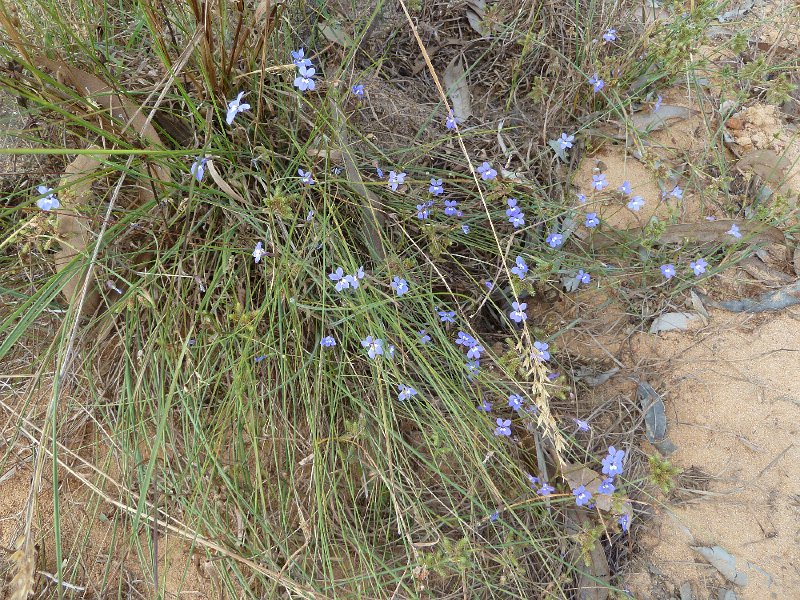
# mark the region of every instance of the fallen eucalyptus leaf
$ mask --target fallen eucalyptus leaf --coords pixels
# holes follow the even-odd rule
[[[652,335],[661,332],[678,330],[682,331],[687,329],[692,324],[698,322],[702,322],[702,318],[698,313],[682,312],[665,313],[656,318],[652,323],[649,331]]]
[[[755,0],[744,0],[733,4],[730,9],[718,15],[717,18],[719,22],[724,23],[742,18],[745,14],[751,10],[755,4]]]
[[[686,107],[671,105],[663,105],[656,111],[651,110],[635,112],[630,119],[634,127],[641,133],[651,132],[660,130],[675,122],[687,119],[697,114],[697,111]]]
[[[342,29],[339,23],[331,21],[327,21],[319,28],[324,37],[330,41],[339,45],[345,48],[349,48],[353,46],[353,40]]]
[[[469,87],[466,78],[466,73],[460,57],[456,56],[451,62],[445,70],[443,77],[445,88],[449,97],[451,98],[454,114],[458,120],[462,122],[472,116],[471,97]]]
[[[756,313],[777,311],[800,303],[800,280],[795,283],[774,291],[768,292],[755,299],[747,299],[717,302],[703,296],[704,301],[711,306],[723,309],[732,312]]]
[[[78,155],[67,167],[59,185],[59,196],[62,206],[57,215],[56,225],[62,248],[54,256],[55,271],[60,272],[69,267],[75,257],[86,254],[94,236],[89,227],[93,221],[87,216],[80,213],[81,208],[91,204],[94,199],[92,191],[92,176],[99,168],[106,157],[98,147],[91,147],[98,150],[98,155]],[[84,285],[86,272],[80,265],[79,270],[65,283],[61,291],[68,302],[77,301]],[[101,303],[101,295],[94,281],[88,288],[81,314],[92,314]]]
[[[575,370],[573,374],[575,380],[583,383],[591,387],[599,386],[607,381],[620,370],[618,366],[603,372],[597,372],[588,367],[584,366]]]
[[[218,172],[215,167],[213,160],[209,159],[206,164],[206,168],[214,181],[220,189],[228,195],[241,203],[245,203],[244,198],[232,188]]]
[[[483,37],[487,36],[491,33],[490,29],[486,27],[485,20],[485,15],[486,5],[484,0],[468,0],[467,5],[466,16],[469,23],[473,30]]]
[[[736,567],[736,559],[728,552],[720,546],[707,547],[695,546],[691,546],[692,549],[702,556],[713,566],[729,581],[737,585],[742,586],[747,585],[749,579],[747,574]]]
[[[644,414],[646,439],[662,454],[666,456],[678,449],[666,436],[667,432],[667,422],[665,406],[662,398],[648,382],[639,382],[637,386],[637,397]]]
[[[737,163],[737,168],[741,170],[748,168],[774,187],[783,195],[789,195],[791,190],[787,183],[787,177],[791,165],[790,161],[771,150],[766,149],[764,150],[754,150],[744,155]]]

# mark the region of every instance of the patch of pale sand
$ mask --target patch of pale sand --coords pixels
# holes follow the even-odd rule
[[[659,179],[650,167],[628,153],[623,145],[609,145],[602,147],[590,157],[582,161],[574,179],[579,191],[588,197],[583,210],[597,212],[605,226],[620,229],[643,227],[655,216],[662,221],[684,223],[698,221],[702,216],[702,199],[688,188],[683,180]],[[673,123],[665,129],[647,134],[648,158],[666,165],[680,166],[687,153],[705,152],[709,135],[706,122],[701,112],[683,88],[675,87],[662,92],[663,103],[692,109],[695,113],[686,119]],[[600,168],[609,184],[602,192],[594,192],[592,188],[592,177],[595,168]],[[626,206],[633,196],[640,196],[646,201],[640,211],[633,211]],[[668,195],[675,183],[685,190],[683,199],[679,200]],[[632,192],[629,196],[617,191],[625,181],[629,182]]]
[[[768,318],[713,312],[711,326],[696,334],[668,334],[654,343],[652,339],[641,346],[650,357],[665,357],[669,437],[679,448],[669,459],[684,470],[694,466],[713,476],[708,492],[691,503],[663,508],[641,542],[651,549],[649,559],[676,587],[689,580],[697,590],[707,589],[708,582],[715,580],[718,587],[726,584],[707,563],[690,549],[692,545],[722,546],[740,562],[749,561],[769,575],[765,576],[756,569],[747,569],[751,582],[735,590],[741,600],[800,598],[800,506],[797,495],[800,478],[800,377],[800,310],[794,310]],[[651,597],[641,576],[630,581],[641,598]]]

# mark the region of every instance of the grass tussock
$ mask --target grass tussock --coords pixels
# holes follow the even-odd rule
[[[3,182],[0,357],[35,385],[15,387],[27,415],[35,392],[47,392],[35,437],[53,461],[50,485],[56,511],[62,493],[58,478],[77,473],[92,493],[84,509],[90,525],[113,528],[111,555],[123,557],[124,569],[104,565],[93,584],[99,598],[168,588],[158,539],[175,534],[199,557],[219,594],[234,597],[574,597],[588,585],[619,593],[618,568],[626,554],[618,519],[645,505],[631,504],[648,477],[642,457],[606,509],[577,515],[568,472],[602,456],[609,442],[627,446],[642,420],[626,405],[598,407],[591,422],[615,412],[615,430],[582,433],[573,419],[586,418],[559,355],[559,336],[571,326],[546,318],[579,270],[590,272],[632,306],[646,300],[662,307],[676,291],[652,291],[664,253],[657,241],[665,225],[649,223],[636,242],[624,237],[597,248],[576,233],[585,217],[574,203],[573,171],[581,153],[615,141],[595,127],[655,103],[658,90],[693,68],[691,50],[714,13],[705,1],[664,23],[642,18],[628,4],[491,2],[473,26],[463,11],[485,3],[419,2],[216,2],[60,3],[36,0],[19,5],[0,1],[1,50],[0,88],[16,97],[27,122],[18,136],[35,143],[29,169]],[[55,582],[80,580],[87,537],[66,535],[57,518],[48,533]],[[449,110],[436,82],[457,61],[463,61],[474,115],[453,132],[443,126]],[[315,91],[298,93],[291,53],[302,46],[317,69]],[[33,553],[13,554],[17,599],[30,593]],[[430,179],[442,179],[458,217],[428,206]],[[478,371],[454,340],[461,330],[483,348]],[[47,214],[36,208],[38,185],[51,187],[63,206]],[[57,322],[50,341],[22,356],[31,335],[46,322]],[[517,231],[506,217],[511,197],[523,199],[527,225]],[[562,159],[552,153],[560,132],[586,133]],[[241,92],[249,108],[226,124],[228,103]],[[364,276],[339,293],[329,273],[357,274]],[[371,359],[362,343],[369,336],[382,340],[383,354]],[[527,304],[527,318],[516,325],[507,317],[515,302]],[[512,420],[513,437],[495,435],[495,417]],[[528,476],[556,486],[551,496],[536,495]],[[485,182],[476,170],[486,160],[501,176]],[[407,175],[396,191],[387,186],[388,171]],[[732,251],[720,242],[711,251],[719,265]],[[549,344],[552,360],[537,359],[535,342]],[[618,29],[616,45],[597,42],[611,26]],[[505,403],[517,393],[527,408],[514,413]],[[524,280],[512,273],[520,256],[530,269]],[[549,243],[554,232],[570,240],[562,249]],[[603,91],[593,92],[590,77],[604,79]],[[408,293],[397,294],[396,278],[406,281]],[[360,83],[367,90],[361,99],[350,90]],[[489,416],[476,408],[493,402]],[[438,316],[454,310],[452,324]]]

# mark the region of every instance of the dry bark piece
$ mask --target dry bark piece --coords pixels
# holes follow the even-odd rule
[[[67,268],[77,255],[86,255],[93,238],[89,225],[91,221],[80,213],[81,208],[92,203],[93,197],[91,187],[93,174],[101,165],[107,155],[80,155],[67,166],[59,185],[61,189],[59,195],[62,206],[57,214],[56,227],[62,248],[54,255],[55,271],[60,272]],[[67,302],[77,301],[85,280],[86,272],[82,267],[65,283],[61,291]],[[95,281],[89,286],[81,314],[92,314],[101,303],[101,296]]]

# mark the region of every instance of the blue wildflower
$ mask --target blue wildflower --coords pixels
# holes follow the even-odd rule
[[[576,423],[578,430],[583,432],[587,432],[591,429],[587,421],[575,418],[571,419]]]
[[[623,470],[623,462],[625,455],[625,450],[618,450],[613,446],[608,447],[608,455],[600,462],[603,466],[602,473],[607,475],[612,479],[617,475],[622,474]]]
[[[537,489],[537,494],[541,496],[549,496],[556,489],[547,482],[543,482],[542,486],[538,491]]]
[[[551,356],[548,350],[549,348],[549,344],[544,342],[534,341],[534,349],[531,358],[534,360],[545,362],[550,360]]]
[[[597,490],[598,494],[608,495],[609,496],[613,494],[616,488],[613,483],[613,479],[609,478],[605,478],[599,486]]]
[[[369,358],[374,360],[376,356],[384,354],[384,343],[382,339],[374,338],[370,334],[363,340],[360,341],[363,348],[367,349],[367,351]]]
[[[335,288],[337,292],[341,292],[343,289],[347,289],[351,287],[351,280],[355,278],[349,275],[345,276],[342,267],[338,267],[336,270],[328,274],[329,280],[336,282]]]
[[[449,130],[455,130],[458,123],[458,119],[454,115],[453,109],[451,109],[447,118],[445,122],[446,128]]]
[[[429,218],[430,214],[429,208],[427,204],[423,203],[416,206],[417,212],[417,218],[420,220],[425,220]]]
[[[467,362],[465,366],[467,370],[470,377],[473,375],[477,375],[480,369],[480,360],[473,360]]]
[[[592,175],[592,184],[593,188],[597,191],[601,191],[609,185],[606,179],[606,174],[602,173]]]
[[[567,133],[563,132],[558,140],[557,140],[561,149],[564,150],[572,148],[575,137],[574,135],[567,135]]]
[[[497,418],[496,421],[497,426],[494,433],[497,436],[511,436],[511,431],[510,427],[511,423],[510,419],[505,419]]]
[[[313,185],[315,182],[310,171],[305,171],[302,169],[298,169],[298,174],[301,179],[301,183],[308,185]]]
[[[463,331],[459,331],[456,338],[455,343],[457,345],[462,345],[468,348],[475,346],[478,342],[475,338]]]
[[[591,282],[591,278],[590,274],[587,273],[582,270],[579,270],[576,276],[576,279],[579,283],[588,284]]]
[[[331,347],[336,346],[336,342],[334,338],[330,335],[323,338],[320,343],[320,346],[328,348]]]
[[[198,182],[201,182],[204,176],[205,166],[208,160],[208,157],[196,157],[190,169],[191,174],[195,177]]]
[[[53,193],[53,189],[42,185],[37,187],[37,191],[42,197],[38,199],[36,203],[39,208],[44,211],[48,211],[60,208],[60,203],[56,196]]]
[[[661,273],[665,279],[669,280],[676,275],[675,267],[671,264],[662,264],[660,268]]]
[[[527,314],[524,312],[527,306],[527,303],[512,302],[512,308],[515,309],[508,314],[510,318],[517,323],[521,323],[523,321],[527,319]]]
[[[662,104],[662,96],[658,95],[651,112],[655,112],[659,110]]]
[[[583,506],[587,504],[590,500],[592,498],[592,494],[586,490],[585,486],[582,485],[577,488],[573,489],[572,492],[575,497],[577,506]]]
[[[484,349],[483,346],[477,343],[469,348],[466,355],[468,359],[479,360]]]
[[[708,266],[708,264],[702,257],[696,261],[690,263],[690,267],[696,276],[699,276],[705,273]]]
[[[623,184],[617,189],[624,194],[629,195],[632,193],[632,189],[630,184],[627,180],[623,182]]]
[[[637,212],[643,208],[645,201],[643,197],[636,195],[628,202],[627,207],[631,210]]]
[[[228,104],[226,119],[226,123],[230,126],[238,114],[251,108],[249,104],[240,102],[242,99],[245,92],[241,91],[234,100],[231,100]]]
[[[552,248],[557,248],[563,244],[563,235],[558,233],[550,233],[546,239],[547,244]]]
[[[726,232],[727,234],[732,236],[737,239],[742,237],[742,235],[737,224],[733,222],[730,229]]]
[[[607,30],[606,31],[602,37],[604,41],[608,43],[612,42],[616,40],[616,30],[612,28],[611,28]]]
[[[679,186],[675,186],[675,188],[671,191],[670,195],[675,198],[679,200],[683,199],[683,191]]]
[[[586,217],[585,226],[588,228],[593,228],[597,227],[600,223],[597,213],[591,212],[592,213],[587,213]]]
[[[465,224],[464,223],[461,227],[462,231],[465,235],[470,233],[470,229],[469,225]]]
[[[511,273],[512,273],[518,276],[520,280],[524,280],[527,274],[529,269],[525,261],[521,256],[517,256],[515,260],[516,266],[511,269]]]
[[[392,191],[396,191],[399,185],[402,185],[404,182],[407,174],[404,172],[400,172],[390,171],[388,179],[388,186]]]
[[[582,203],[584,203],[588,200],[587,199],[586,195],[582,193],[578,193],[577,196],[578,200]]]
[[[263,245],[260,240],[256,245],[254,250],[252,254],[255,263],[259,263],[262,257],[268,253],[263,249]]]
[[[298,67],[311,67],[312,63],[309,59],[305,57],[304,48],[300,48],[296,51],[291,51],[291,55],[293,60],[294,65]]]
[[[522,407],[524,402],[523,398],[517,394],[511,394],[508,398],[508,405],[511,409],[515,411],[519,411]]]
[[[400,297],[409,291],[409,288],[406,280],[396,275],[390,285],[392,289],[396,292],[397,296]]]
[[[431,337],[428,335],[425,329],[418,331],[418,336],[420,344],[425,345],[431,341]]]
[[[597,73],[594,73],[593,76],[588,79],[588,83],[593,86],[593,91],[596,93],[602,90],[605,86],[604,81],[598,77]]]
[[[428,192],[435,196],[441,195],[443,192],[442,179],[431,178]]]
[[[444,213],[447,216],[456,216],[459,212],[457,206],[457,200],[450,200],[452,201],[445,200],[444,203],[445,206]]]
[[[487,413],[491,412],[493,404],[488,401],[489,400],[484,399],[478,406],[478,410],[481,412]]]
[[[442,323],[455,323],[455,311],[438,311],[437,315],[438,314]]]
[[[629,531],[630,519],[629,515],[627,513],[620,516],[617,522],[620,526],[623,532],[627,533]]]
[[[301,91],[315,90],[315,81],[313,78],[315,74],[315,68],[302,65],[298,67],[298,75],[294,80],[293,85]]]
[[[398,395],[398,400],[402,402],[414,396],[418,393],[414,388],[401,384],[398,387],[399,394]]]
[[[352,94],[356,96],[359,100],[363,99],[365,92],[363,84],[357,84],[353,86],[352,86],[351,90]]]
[[[484,161],[481,165],[477,170],[483,180],[486,181],[495,179],[497,175],[497,171],[492,168],[490,163]]]

